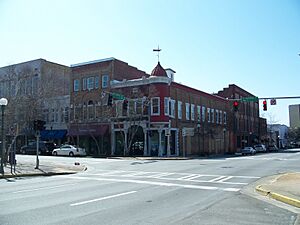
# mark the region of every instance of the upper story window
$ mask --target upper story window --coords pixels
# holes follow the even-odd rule
[[[219,124],[219,110],[216,110],[216,124]]]
[[[205,122],[205,115],[206,113],[205,108],[206,110],[205,106],[202,106],[202,121]]]
[[[210,122],[211,122],[211,113],[210,108],[207,108],[207,121]]]
[[[79,90],[79,80],[77,79],[76,78],[73,82],[73,88],[74,92],[80,91]]]
[[[98,89],[99,87],[99,76],[96,76],[95,79],[95,89]]]
[[[169,99],[170,98],[166,97],[164,99],[164,115],[169,116]]]
[[[190,104],[188,103],[186,103],[186,120],[189,120],[190,118]]]
[[[175,118],[175,100],[171,100],[171,104],[170,109],[171,113],[170,111],[170,116],[173,118]]]
[[[151,115],[160,115],[160,98],[158,97],[153,97],[155,98],[151,98]]]
[[[108,87],[109,77],[108,75],[102,75],[102,88],[107,88]]]
[[[223,112],[223,116],[224,124],[227,124],[227,113],[225,112]]]
[[[82,81],[82,90],[86,90],[87,88],[87,78],[83,78]]]
[[[211,109],[211,122],[214,123],[214,109]]]
[[[178,119],[182,119],[182,102],[180,101],[178,101]]]
[[[87,86],[88,90],[90,90],[94,89],[94,77],[89,77],[87,80]]]
[[[201,120],[201,107],[199,106],[197,106],[197,121],[200,122]]]
[[[220,109],[219,114],[219,124],[222,124],[222,117],[223,113]]]
[[[195,105],[193,104],[191,104],[191,120],[194,121],[195,119]]]

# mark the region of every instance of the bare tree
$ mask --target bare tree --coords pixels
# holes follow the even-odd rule
[[[136,87],[131,90],[122,89],[117,91],[127,97],[122,101],[117,101],[115,105],[114,104],[115,109],[115,113],[113,121],[121,131],[120,133],[122,137],[122,141],[124,145],[123,155],[125,156],[129,154],[129,151],[134,143],[136,136],[141,124],[145,122],[150,122],[150,114],[151,98],[156,97],[158,92],[154,85],[150,85],[142,88],[138,88]],[[125,136],[127,131],[127,142]],[[123,126],[126,124],[128,129]],[[124,109],[124,105],[127,106]]]

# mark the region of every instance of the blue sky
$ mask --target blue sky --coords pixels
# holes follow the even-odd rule
[[[159,45],[162,50],[160,60],[163,67],[175,69],[176,73],[176,81],[209,93],[216,92],[233,83],[245,89],[259,97],[288,96],[300,96],[300,56],[300,0],[198,0],[112,0],[108,1],[96,0],[50,0],[0,0],[0,66],[41,58],[66,65],[109,57],[117,58],[150,73],[157,63],[157,57],[151,50]],[[293,100],[278,100],[276,106],[270,106],[268,101],[268,112],[261,111],[261,115],[267,118],[269,122],[289,125],[288,110],[288,104],[300,104],[300,99]]]

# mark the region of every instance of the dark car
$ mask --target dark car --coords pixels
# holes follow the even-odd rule
[[[56,148],[56,145],[53,143],[52,142],[40,141],[39,144],[39,155],[52,155],[52,150]],[[37,142],[32,142],[27,145],[22,146],[20,150],[20,153],[23,154],[36,154],[37,144]]]

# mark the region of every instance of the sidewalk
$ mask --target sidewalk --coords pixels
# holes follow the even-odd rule
[[[8,163],[6,167],[4,167],[4,177],[1,173],[0,175],[0,179],[7,178],[19,177],[32,176],[42,176],[61,175],[72,174],[86,170],[86,167],[83,165],[66,165],[50,163],[42,163],[39,165],[39,169],[35,169],[36,165],[35,163],[18,163],[15,168],[15,173],[13,167],[12,172],[11,174],[11,168],[9,164]]]
[[[268,179],[262,184],[256,186],[256,191],[261,194],[285,203],[296,207],[300,208],[300,173],[288,173],[284,174],[273,176]]]

